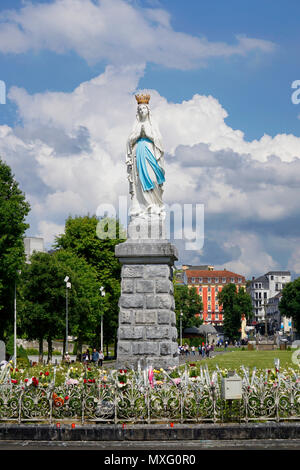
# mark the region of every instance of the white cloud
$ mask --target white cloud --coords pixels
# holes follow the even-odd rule
[[[286,218],[298,216],[298,198],[300,154],[300,138],[290,135],[266,136],[258,141],[246,142],[241,131],[231,129],[225,122],[228,113],[217,100],[211,96],[195,95],[192,99],[175,104],[170,103],[155,90],[150,90],[152,115],[159,123],[166,152],[166,170],[165,201],[170,205],[175,202],[188,203],[201,203],[205,204],[206,230],[210,230],[210,223],[219,223],[214,235],[215,241],[229,260],[224,266],[240,273],[260,272],[264,266],[268,269],[279,267],[276,255],[263,242],[256,228],[266,223],[266,230],[274,230],[273,224],[283,224]],[[134,96],[144,69],[140,66],[113,67],[109,65],[104,73],[90,81],[83,83],[71,93],[60,93],[48,92],[29,95],[25,90],[14,87],[9,91],[9,98],[15,102],[23,123],[23,128],[12,129],[7,126],[0,126],[0,153],[12,166],[17,178],[28,195],[32,206],[31,216],[32,234],[43,235],[47,244],[53,242],[53,236],[63,229],[65,219],[70,214],[77,215],[96,212],[98,205],[105,202],[117,205],[118,195],[128,195],[128,189],[125,162],[125,147],[127,138],[135,118],[136,106]]]
[[[0,51],[6,53],[21,53],[31,49],[36,50],[47,49],[61,54],[73,50],[90,63],[105,60],[112,64],[135,64],[147,61],[178,69],[187,69],[199,66],[204,60],[214,57],[229,57],[235,55],[245,55],[252,51],[259,51],[263,53],[271,53],[275,47],[271,41],[237,35],[234,44],[212,41],[173,30],[170,24],[170,16],[168,12],[160,8],[138,8],[130,2],[123,0],[103,0],[96,2],[89,0],[56,0],[51,3],[32,4],[27,2],[19,11],[9,10],[2,14],[0,18]]]
[[[264,245],[258,236],[252,233],[241,233],[243,232],[233,230],[228,237],[230,239],[223,244],[227,248],[231,246],[238,245],[241,250],[241,254],[237,260],[230,260],[230,263],[225,263],[222,265],[216,266],[216,269],[227,269],[240,274],[244,275],[249,278],[253,272],[260,275],[271,270],[281,269],[276,261],[271,255],[267,253]]]
[[[38,230],[36,234],[33,236],[42,237],[44,240],[44,242],[46,246],[53,243],[55,237],[59,235],[64,233],[64,225],[56,224],[52,222],[50,222],[46,220],[41,220],[38,224]]]

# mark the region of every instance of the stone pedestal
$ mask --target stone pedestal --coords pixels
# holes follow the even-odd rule
[[[121,283],[121,294],[119,302],[119,321],[117,359],[117,368],[137,368],[138,362],[143,367],[151,366],[157,368],[179,365],[176,322],[172,275],[174,261],[177,260],[177,248],[166,240],[160,239],[152,240],[135,238],[115,246],[115,255],[122,264]]]

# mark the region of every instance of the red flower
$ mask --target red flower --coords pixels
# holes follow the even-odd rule
[[[27,377],[25,380],[24,378],[24,382],[27,383],[28,381]]]
[[[84,379],[84,383],[87,383],[87,381],[88,380]]]
[[[47,370],[45,373],[46,376],[49,376],[49,372]]]
[[[69,398],[69,396],[65,396],[65,397],[66,402]]]

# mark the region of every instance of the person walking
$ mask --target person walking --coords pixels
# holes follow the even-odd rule
[[[85,353],[84,353],[82,357],[83,361],[84,364],[88,364],[90,360],[89,350],[87,349]]]
[[[99,365],[101,368],[103,363],[104,357],[104,355],[101,349],[99,352]]]
[[[99,365],[98,364],[99,356],[99,352],[95,349],[97,348],[94,348],[92,354],[92,361],[95,366]]]

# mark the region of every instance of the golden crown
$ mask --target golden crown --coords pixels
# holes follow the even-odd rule
[[[136,100],[138,104],[148,104],[150,99],[150,95],[148,94],[142,94],[138,95],[135,95]]]

